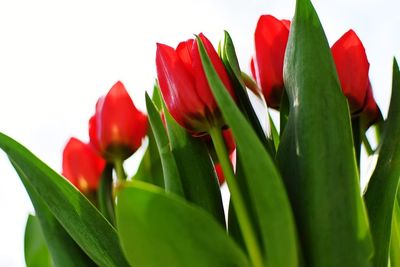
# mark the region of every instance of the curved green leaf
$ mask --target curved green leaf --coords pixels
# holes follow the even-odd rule
[[[266,266],[283,266],[287,267],[298,266],[298,259],[297,240],[293,217],[289,201],[283,183],[272,158],[245,117],[240,111],[234,102],[215,70],[205,50],[200,38],[197,38],[200,53],[204,70],[213,93],[225,121],[232,130],[236,142],[238,155],[247,161],[243,164],[244,179],[247,186],[250,199],[250,205],[254,206],[261,234],[262,246],[264,249],[264,258]]]
[[[370,223],[375,246],[375,254],[373,259],[374,267],[387,266],[390,242],[393,210],[396,199],[396,194],[399,183],[400,171],[400,79],[400,73],[396,60],[394,60],[393,67],[393,80],[391,101],[387,120],[385,122],[377,164],[373,174],[369,182],[367,190],[365,194],[365,199],[370,219]]]
[[[157,145],[162,165],[163,174],[164,178],[165,190],[171,192],[184,197],[184,194],[180,177],[176,162],[171,150],[170,145],[167,134],[161,119],[160,115],[151,99],[146,92],[146,105],[148,113],[150,123]]]
[[[38,218],[32,215],[29,215],[26,226],[25,231],[24,246],[25,258],[25,262],[27,267],[49,267],[53,266],[52,262],[42,230]]]
[[[49,210],[68,233],[89,257],[100,266],[127,266],[127,263],[120,248],[118,238],[116,231],[94,206],[74,187],[64,178],[50,168],[41,161],[24,147],[6,135],[0,133],[0,147],[8,156],[13,165],[31,196],[33,202],[38,199],[47,206]]]
[[[154,186],[138,181],[134,181],[128,185],[118,194],[117,215],[117,224],[122,246],[129,262],[133,265],[143,267],[153,267],[157,266],[170,267],[250,267],[245,255],[229,237],[224,230],[209,213],[177,197],[173,194],[169,194]]]
[[[225,219],[220,189],[217,177],[205,143],[199,138],[192,137],[188,131],[179,125],[172,117],[166,108],[164,108],[164,113],[170,141],[172,152],[176,160],[179,171],[184,192],[187,200],[198,205],[213,215],[215,219],[225,227]]]
[[[297,0],[295,16],[292,22],[284,63],[284,80],[287,94],[289,98],[289,115],[285,130],[282,134],[277,155],[278,163],[286,185],[296,218],[297,227],[306,266],[342,266],[363,267],[368,266],[373,252],[366,211],[361,196],[358,175],[354,153],[350,118],[347,102],[341,90],[335,67],[327,40],[320,22],[314,8],[309,0]]]

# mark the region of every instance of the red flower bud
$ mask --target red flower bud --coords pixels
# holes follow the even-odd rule
[[[270,15],[264,15],[259,18],[254,35],[255,41],[255,55],[251,61],[251,71],[258,84],[261,89],[268,106],[272,108],[278,109],[280,104],[282,94],[284,89],[283,76],[283,69],[284,57],[289,34],[290,22],[289,20],[279,20]]]
[[[136,108],[124,86],[121,82],[117,82],[110,90],[106,96],[100,98],[97,103],[95,115],[89,120],[89,128],[90,142],[104,158],[108,159],[118,158],[123,160],[127,158],[131,155],[141,146],[142,140],[145,136],[147,131],[147,116],[138,110]]]
[[[342,89],[344,94],[348,100],[350,109],[352,114],[357,114],[363,109],[369,84],[368,72],[369,70],[369,64],[363,44],[353,30],[349,30],[332,46],[331,50]]]
[[[181,125],[193,133],[199,135],[204,134],[211,127],[216,126],[220,127],[224,126],[220,111],[214,98],[204,72],[196,40],[191,39],[185,42],[181,42],[176,49],[163,44],[157,44],[156,63],[158,79],[162,95],[168,109],[173,118]],[[234,97],[234,95],[228,75],[221,60],[209,40],[201,33],[199,36],[203,43],[213,65],[230,94]]]
[[[91,145],[84,143],[79,140],[75,138],[71,138],[68,142],[64,149],[63,153],[62,174],[65,177],[81,191],[85,193],[97,189],[102,172],[105,166],[105,161],[98,155]]]

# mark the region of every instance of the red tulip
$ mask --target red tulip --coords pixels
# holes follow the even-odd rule
[[[110,90],[106,96],[100,98],[97,103],[95,115],[89,120],[89,128],[90,142],[98,151],[103,157],[109,160],[117,158],[123,160],[127,158],[131,155],[141,146],[142,140],[145,136],[147,131],[147,116],[138,110],[121,82],[117,82]]]
[[[206,133],[213,126],[222,127],[224,123],[210,88],[202,66],[200,55],[198,49],[198,44],[196,40],[191,39],[180,43],[176,49],[163,44],[157,44],[156,62],[157,72],[160,87],[163,98],[169,111],[175,120],[181,125],[196,135],[200,135]],[[233,90],[227,73],[221,60],[209,40],[201,33],[199,36],[203,43],[207,53],[219,76],[230,94],[234,97]]]
[[[366,129],[377,122],[382,119],[382,115],[380,110],[375,101],[372,90],[371,84],[369,81],[369,85],[366,93],[366,97],[364,105],[364,108],[361,115],[363,126]]]
[[[335,62],[338,75],[343,92],[348,100],[350,109],[352,114],[356,114],[362,111],[365,101],[369,85],[368,70],[369,72],[369,64],[363,44],[353,30],[350,30],[342,36],[332,47],[331,51]]]
[[[97,189],[102,172],[105,166],[105,161],[98,155],[91,145],[84,143],[79,140],[75,138],[71,138],[65,147],[63,153],[62,174],[73,184],[80,190],[83,192],[87,192],[92,191]]]
[[[259,18],[254,35],[255,41],[255,55],[251,62],[251,68],[252,74],[261,89],[268,106],[272,108],[278,109],[280,104],[282,94],[284,89],[283,74],[283,69],[284,57],[289,34],[290,22],[289,20],[279,20],[270,15],[264,15]]]

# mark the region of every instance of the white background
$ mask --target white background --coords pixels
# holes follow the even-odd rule
[[[74,136],[87,141],[87,122],[93,112],[97,98],[103,94],[118,80],[123,81],[138,107],[144,110],[144,91],[151,89],[155,78],[155,43],[160,42],[175,46],[180,41],[190,38],[196,33],[203,32],[216,44],[223,36],[223,30],[228,30],[233,38],[243,70],[248,70],[249,59],[253,52],[253,33],[258,17],[262,14],[272,14],[280,18],[292,18],[295,0],[266,1],[256,0],[218,0],[120,1],[79,0],[59,1],[1,0],[0,5],[0,131],[12,136],[26,146],[57,171],[61,169],[62,149],[69,137]],[[343,0],[329,1],[315,0],[314,3],[331,44],[350,28],[354,29],[364,43],[371,64],[370,75],[377,101],[386,115],[390,93],[392,56],[399,55],[400,43],[399,27],[400,23],[400,5],[398,0]],[[1,151],[0,156],[0,266],[24,266],[23,251],[23,237],[26,218],[32,207],[21,183],[4,155]],[[134,169],[134,159],[128,168]]]

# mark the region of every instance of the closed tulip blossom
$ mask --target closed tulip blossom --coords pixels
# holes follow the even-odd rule
[[[222,128],[224,125],[221,114],[210,88],[202,66],[202,62],[199,54],[197,41],[193,39],[188,40],[180,43],[176,49],[163,44],[157,44],[156,61],[157,72],[159,84],[163,98],[168,109],[173,118],[182,126],[189,130],[193,135],[203,135],[212,127]],[[202,34],[198,35],[202,41],[209,57],[220,78],[228,91],[234,97],[233,90],[228,75],[222,62],[209,40]]]
[[[362,123],[364,128],[366,129],[370,127],[370,126],[383,119],[382,116],[381,112],[373,96],[372,87],[370,82],[366,93],[366,97],[363,110],[361,116]]]
[[[284,57],[289,34],[290,25],[290,21],[286,20],[279,20],[270,15],[264,15],[259,18],[254,35],[255,45],[255,54],[251,61],[251,72],[262,92],[268,106],[272,108],[279,109],[280,103],[284,88],[283,75],[283,69]]]
[[[142,140],[146,135],[148,123],[147,116],[137,109],[125,88],[121,82],[117,82],[104,97],[102,97],[97,101],[95,115],[89,120],[89,134],[91,143],[105,159],[110,160],[118,159],[123,160],[130,156],[141,146]]]
[[[74,185],[81,191],[85,193],[92,191],[96,191],[98,187],[102,172],[105,166],[105,161],[98,155],[91,145],[84,143],[79,140],[75,138],[71,138],[68,142],[63,151],[62,174]]]
[[[363,110],[368,89],[370,85],[368,76],[369,68],[369,64],[363,44],[353,30],[349,30],[333,45],[331,49],[333,57],[343,93],[347,98],[349,104],[350,110],[353,115],[357,115]]]

